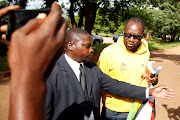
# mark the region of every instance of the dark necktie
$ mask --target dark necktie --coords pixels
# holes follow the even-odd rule
[[[88,100],[87,86],[86,83],[85,71],[83,66],[84,65],[80,64],[80,69],[79,67],[80,71],[80,82],[85,96],[85,99]]]

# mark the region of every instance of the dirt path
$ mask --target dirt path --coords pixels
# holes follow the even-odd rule
[[[172,88],[175,90],[176,94],[175,98],[171,99],[172,100],[156,99],[156,109],[157,113],[156,120],[180,120],[180,101],[179,103],[180,96],[180,89],[179,84],[180,86],[180,46],[177,47],[175,47],[168,49],[165,50],[151,51],[151,56],[150,60],[154,60],[156,61],[153,66],[155,67],[161,65],[163,69],[161,71],[159,75],[159,85],[166,85],[170,88]],[[9,88],[10,90],[9,82],[9,78],[2,79],[1,77],[0,82],[0,120],[8,120],[9,102]],[[111,43],[114,41],[108,41],[107,39],[106,43]],[[109,40],[112,40],[112,38],[110,39],[109,37]],[[92,59],[95,61],[96,61],[96,59]]]
[[[180,86],[179,88],[180,82],[180,46],[176,47],[175,47],[168,49],[165,50],[151,51],[151,59],[149,60],[154,60],[156,61],[154,65],[154,66],[158,66],[161,65],[163,69],[160,72],[159,77],[159,81],[158,85],[166,85],[170,88],[174,89],[176,93],[175,98],[171,99],[172,100],[156,99],[156,107],[157,115],[156,120],[180,120],[180,101],[179,103],[180,97]]]

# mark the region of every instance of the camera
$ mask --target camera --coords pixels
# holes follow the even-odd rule
[[[11,11],[10,10],[9,15],[10,15],[8,21],[8,27],[6,39],[9,40],[10,40],[11,34],[17,29],[21,27],[26,24],[29,20],[34,18],[40,13],[46,13],[47,15],[49,14],[51,9],[49,8],[50,9],[46,9],[32,10],[23,10],[23,9]]]

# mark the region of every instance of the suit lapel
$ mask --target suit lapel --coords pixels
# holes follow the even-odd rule
[[[67,62],[64,56],[64,54],[63,54],[60,59],[60,63],[62,67],[61,66],[61,71],[65,71],[66,72],[66,76],[64,76],[68,79],[67,80],[72,86],[76,91],[78,91],[79,94],[85,98],[82,88],[79,81],[78,80],[75,74],[68,63]]]

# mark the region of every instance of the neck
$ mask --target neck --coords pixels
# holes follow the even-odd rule
[[[77,56],[75,56],[72,54],[66,52],[66,55],[74,61],[79,62],[77,63],[82,63],[84,61],[80,61]]]

